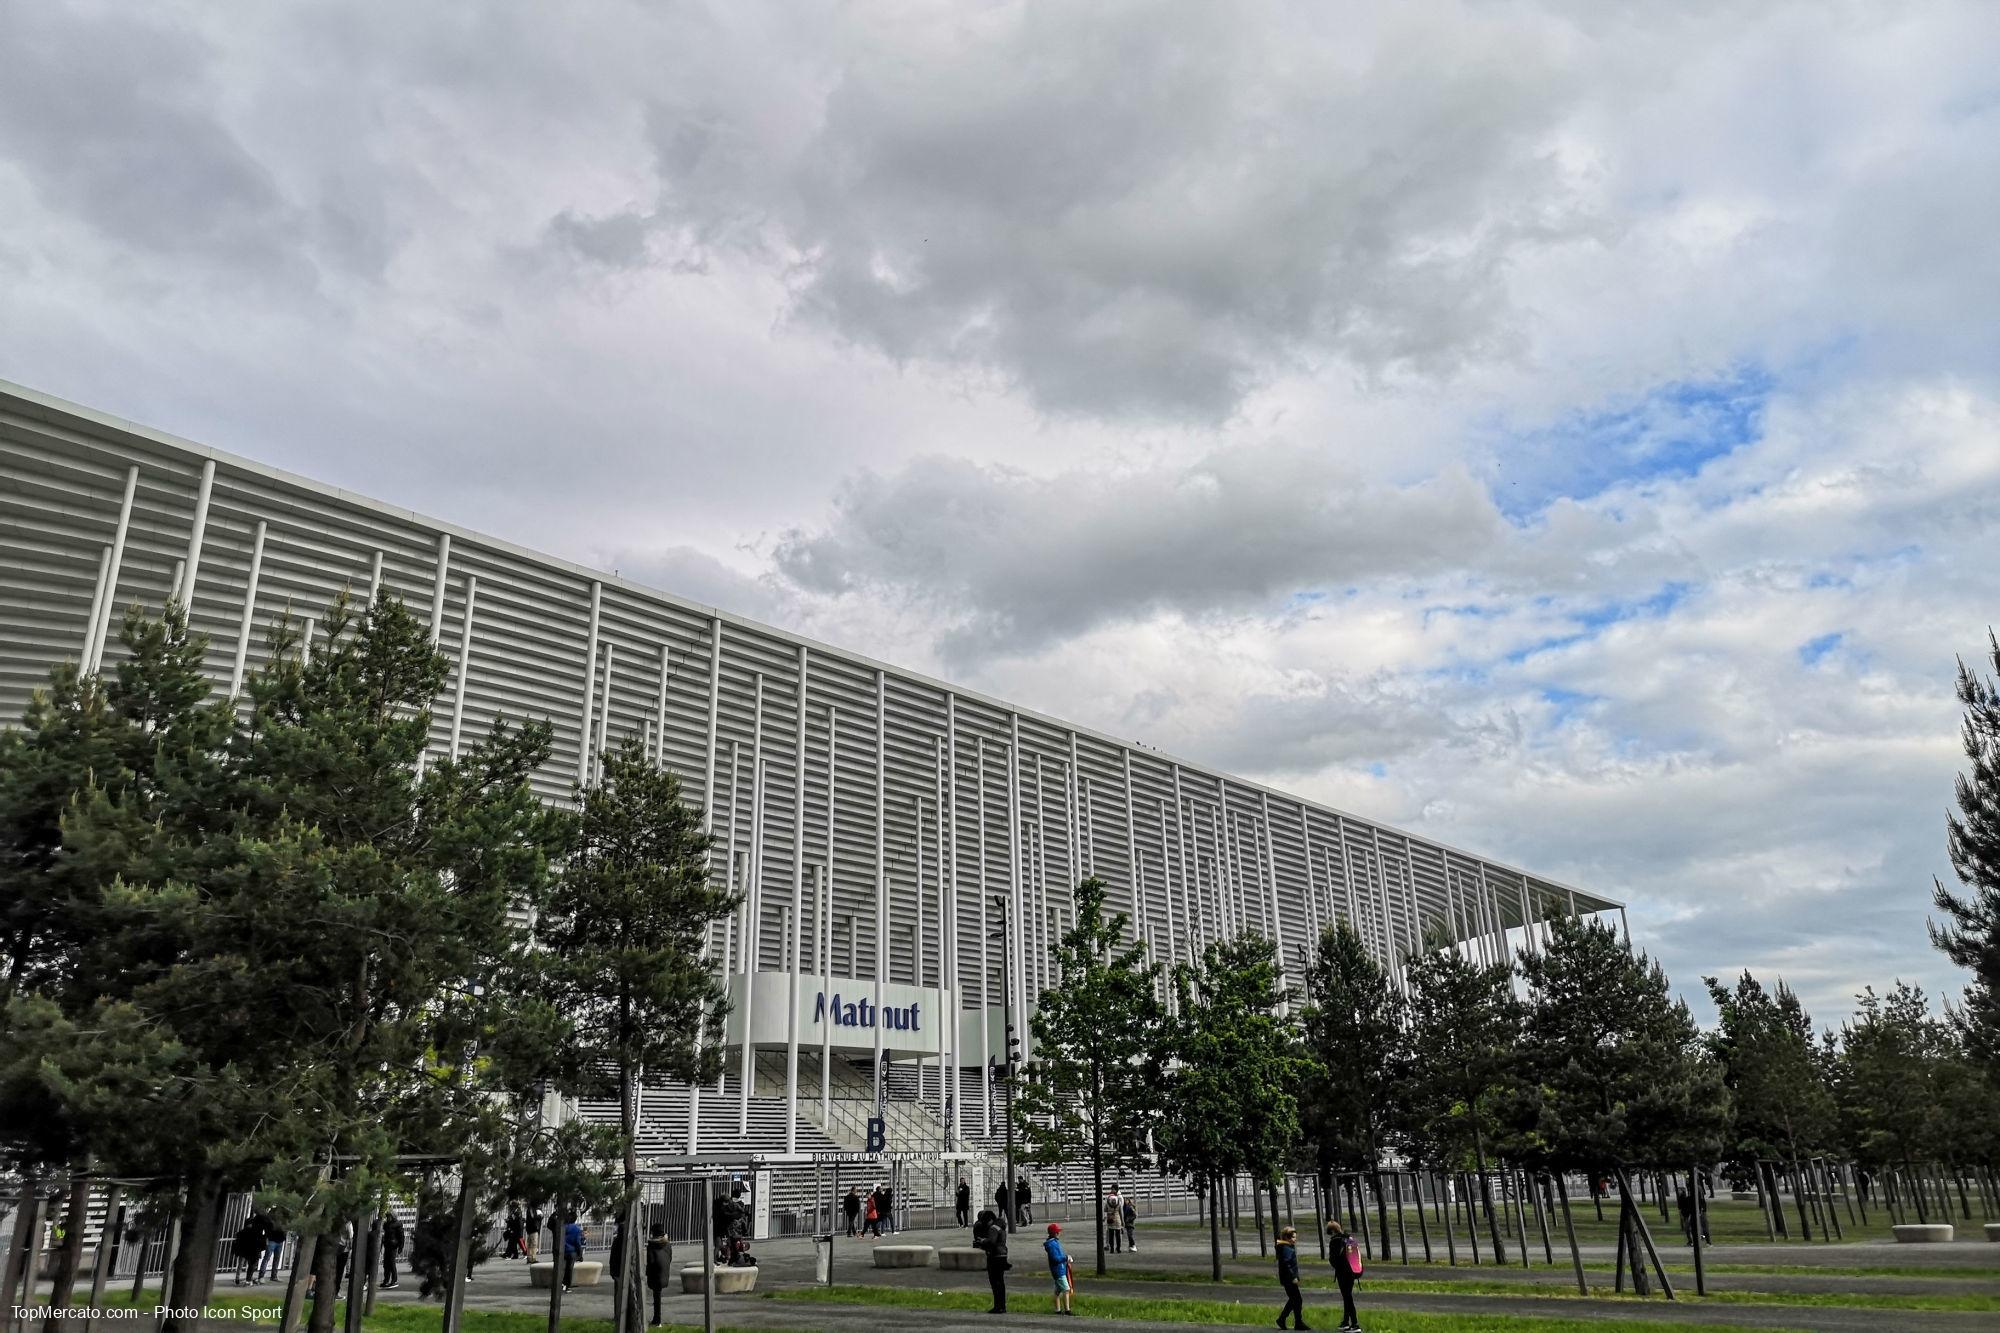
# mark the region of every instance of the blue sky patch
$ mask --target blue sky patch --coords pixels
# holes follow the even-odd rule
[[[1798,648],[1797,653],[1800,661],[1807,666],[1815,666],[1824,658],[1841,646],[1845,635],[1841,632],[1833,632],[1813,638]]]
[[[1752,364],[1713,379],[1668,382],[1636,397],[1572,413],[1538,428],[1517,432],[1496,442],[1495,500],[1504,513],[1520,522],[1558,499],[1587,499],[1619,485],[1641,484],[1659,478],[1692,476],[1708,463],[1760,437],[1775,381],[1769,372]]]

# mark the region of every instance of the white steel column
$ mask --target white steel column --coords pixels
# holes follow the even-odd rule
[[[1130,750],[1121,747],[1124,816],[1128,870],[1131,884],[1135,931],[1140,940],[1147,939],[1149,929],[1145,885],[1136,840],[1136,824]]]
[[[1035,813],[1032,880],[1035,890],[1035,913],[1034,928],[1028,938],[1034,952],[1033,962],[1037,997],[1049,984],[1049,963],[1048,917],[1050,896],[1047,873],[1046,838],[1046,792],[1042,757],[1038,752],[1034,757]]]
[[[1368,937],[1359,914],[1359,898],[1353,872],[1353,861],[1344,818],[1336,818],[1336,834],[1340,848],[1343,884],[1348,910],[1348,923],[1359,939],[1366,943]]]
[[[594,580],[590,586],[590,602],[585,650],[586,674],[582,704],[577,780],[580,785],[589,781],[591,748],[591,726],[594,709],[597,655],[601,616],[602,583]],[[442,536],[440,540],[441,562],[448,549],[449,536]],[[434,609],[433,638],[437,618],[442,612]]]
[[[965,995],[960,984],[961,950],[958,926],[959,901],[958,852],[958,785],[956,711],[956,694],[946,693],[946,734],[942,744],[941,780],[943,784],[941,826],[948,831],[942,850],[946,860],[944,901],[947,905],[946,936],[949,963],[947,984],[952,994],[949,1019],[940,1039],[949,1043],[949,1068],[952,1087],[948,1128],[953,1146],[957,1144],[963,1131],[961,1030]]]
[[[664,767],[664,740],[668,682],[670,671],[670,645],[664,641],[660,644],[659,663],[659,673],[655,699],[653,749],[650,761],[656,770]]]
[[[830,707],[827,714],[827,804],[825,834],[825,858],[822,870],[822,904],[826,919],[823,924],[825,943],[821,973],[823,990],[830,994],[833,944],[832,924],[836,855],[838,776],[838,710]],[[823,1123],[830,1114],[830,1037],[833,1021],[830,1006],[821,1019],[821,1094]]]
[[[939,930],[937,972],[939,994],[936,1009],[939,1023],[937,1041],[939,1084],[939,1120],[947,1130],[946,1081],[949,1070],[955,1076],[955,1065],[949,1061],[949,1037],[956,1016],[946,1008],[945,997],[950,988],[950,958],[954,937],[949,903],[956,893],[950,869],[948,821],[950,817],[946,787],[948,767],[945,737],[937,737],[934,746],[934,785],[933,808],[936,813],[937,909]],[[947,693],[947,729],[950,725],[950,697]]]
[[[1191,870],[1191,860],[1185,836],[1180,769],[1177,763],[1171,766],[1172,790],[1173,830],[1180,884],[1183,895],[1187,894]],[[1181,917],[1188,937],[1189,962],[1193,963],[1196,949],[1194,930],[1195,915],[1184,900]],[[1174,884],[1170,881],[1167,887],[1168,928],[1171,936],[1174,930]]]
[[[1008,801],[1009,855],[1009,903],[1013,928],[1009,933],[1020,957],[1002,960],[1013,995],[1013,1010],[1019,1025],[1026,1026],[1025,950],[1022,943],[1028,926],[1023,909],[1023,828],[1020,796],[1019,719],[1017,714],[1010,714],[1010,740],[1005,758]],[[1012,1048],[1003,1049],[1003,1065],[1011,1069]]]
[[[1158,803],[1158,816],[1162,854],[1164,921],[1166,936],[1168,973],[1178,964],[1178,932],[1174,902],[1174,878],[1178,860],[1176,839],[1170,837],[1167,815],[1167,805],[1164,800]]]
[[[761,963],[761,895],[765,761],[762,751],[764,677],[761,672],[753,675],[753,728],[750,771],[751,801],[748,865],[744,880],[744,923],[739,935],[739,954],[745,977],[743,1006],[744,1016],[739,1064],[741,1086],[739,1090],[739,1133],[748,1134],[749,1099],[755,1080],[755,1048],[752,1025],[756,976]]]
[[[216,468],[215,459],[205,459],[201,470],[189,542],[181,575],[176,578],[172,593],[186,610],[192,607],[193,593],[197,583],[211,501]]]
[[[807,770],[807,683],[809,667],[809,649],[800,645],[797,654],[797,680],[795,722],[793,832],[793,886],[791,909],[795,945],[803,945],[805,863],[805,817]],[[796,947],[787,957],[788,991],[786,1081],[786,1152],[797,1152],[799,1032],[800,971],[806,964],[803,947]]]
[[[875,826],[875,918],[874,1001],[875,1009],[873,1074],[876,1114],[881,1112],[883,1101],[883,1021],[881,1012],[886,975],[888,891],[885,851],[887,790],[886,785],[887,745],[886,672],[878,668],[876,675],[875,773],[876,777]]]
[[[429,640],[435,645],[440,640],[444,610],[452,540],[448,533],[441,533],[437,540],[433,593],[429,629]],[[598,585],[594,583],[592,612],[593,640],[596,621],[597,595]],[[590,659],[594,670],[595,656]]]
[[[267,533],[267,523],[260,519],[255,528],[252,553],[245,591],[243,611],[231,678],[230,693],[232,698],[240,694],[244,678],[249,643],[253,625]]]
[[[1384,951],[1384,961],[1393,976],[1400,977],[1401,970],[1396,955],[1385,866],[1381,847],[1380,830],[1370,826],[1370,839],[1373,852],[1372,877],[1375,887],[1375,903],[1379,912],[1380,934]]]
[[[1484,863],[1477,865],[1477,878],[1486,964],[1495,967],[1504,956],[1504,936],[1499,934],[1497,913],[1493,911],[1493,901]]]
[[[79,673],[86,671],[91,653],[106,594],[106,584],[112,548],[108,544],[102,547],[83,639],[78,658]]]
[[[594,776],[601,776],[604,771],[604,762],[609,740],[608,733],[612,708],[615,659],[615,643],[607,640],[604,645],[603,664],[603,687],[599,705],[599,713],[596,730],[595,755],[592,771]]]
[[[95,673],[101,664],[117,602],[117,590],[129,528],[139,471],[135,463],[128,470],[105,575],[103,599],[87,648],[87,655],[83,666],[84,674]]]
[[[378,549],[373,552],[371,563],[368,603],[371,607],[379,598],[383,566],[383,552]]]
[[[1263,840],[1264,870],[1267,888],[1267,899],[1271,925],[1271,937],[1274,943],[1278,943],[1282,933],[1273,837],[1270,816],[1270,805],[1268,792],[1259,792],[1261,815],[1260,834]]]
[[[723,651],[723,624],[719,618],[710,618],[710,655],[703,781],[703,832],[712,832],[715,807],[715,777],[722,655]],[[734,778],[732,774],[731,798],[734,799]]]
[[[478,583],[476,575],[467,575],[454,695],[449,747],[450,758],[455,761],[459,758],[464,706],[468,676]]]
[[[990,1020],[992,978],[989,935],[988,894],[990,879],[987,833],[987,786],[986,741],[983,735],[977,739],[976,787],[978,882],[977,888],[980,974],[978,1018],[981,1068],[980,1082],[982,1119],[987,1135],[992,1133],[991,1044]]]

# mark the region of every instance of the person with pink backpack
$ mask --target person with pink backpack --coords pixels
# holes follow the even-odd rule
[[[1346,1333],[1356,1333],[1360,1329],[1352,1292],[1363,1271],[1363,1260],[1358,1242],[1337,1219],[1327,1222],[1328,1256],[1341,1293],[1343,1304],[1342,1322],[1338,1327]]]

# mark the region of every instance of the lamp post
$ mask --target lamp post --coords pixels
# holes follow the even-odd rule
[[[1011,1114],[1018,1045],[1011,1009],[1011,987],[1008,970],[1010,957],[1008,900],[1004,895],[996,895],[994,901],[1000,917],[1001,967],[1000,979],[1003,996],[1004,1060],[1001,1077],[1005,1092],[1003,1105],[1004,1131],[1003,1183],[1007,1199],[1005,1223],[1010,1235],[1016,1231],[1019,1206],[1014,1168],[1014,1127]]]

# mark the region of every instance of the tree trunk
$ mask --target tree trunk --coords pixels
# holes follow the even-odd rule
[[[56,1253],[50,1302],[51,1307],[64,1307],[71,1303],[80,1266],[91,1186],[82,1168],[72,1172],[65,1216],[65,1239],[61,1250]],[[57,1325],[57,1320],[51,1317],[47,1325],[52,1331]]]
[[[1910,1192],[1915,1196],[1919,1224],[1927,1224],[1929,1220],[1927,1204],[1922,1181],[1919,1177],[1913,1183],[1913,1187]],[[1907,1180],[1914,1169],[1906,1157],[1904,1175]]]
[[[1632,1207],[1631,1212],[1638,1234],[1638,1238],[1665,1294],[1669,1300],[1675,1299],[1675,1294],[1659,1257],[1648,1227],[1640,1210]],[[1629,1185],[1622,1167],[1619,1172],[1621,1192],[1629,1206]],[[1640,1261],[1636,1250],[1632,1258],[1636,1270]]]
[[[280,1333],[296,1333],[303,1311],[305,1277],[316,1270],[317,1236],[300,1234],[281,1307]],[[142,1241],[142,1263],[143,1267],[143,1245]]]
[[[564,1290],[566,1233],[560,1228],[554,1232],[556,1239],[551,1256],[554,1265],[551,1275],[548,1314],[547,1333],[559,1333]],[[713,1200],[708,1190],[704,1190],[701,1208],[704,1225],[709,1225]],[[551,1205],[559,1218],[566,1216],[563,1200],[558,1197],[551,1200]],[[713,1252],[712,1233],[705,1248],[708,1254],[703,1263],[712,1266]],[[705,1302],[711,1298],[714,1280],[711,1271],[705,1285]]]
[[[40,1177],[33,1169],[27,1169],[24,1174],[6,1261],[4,1290],[0,1290],[0,1329],[11,1329],[13,1322],[12,1310],[17,1306],[32,1306],[34,1291],[32,1273],[24,1273],[27,1261],[28,1239],[39,1224]]]
[[[1232,1261],[1240,1257],[1237,1232],[1238,1216],[1237,1177],[1233,1172],[1228,1175],[1228,1196],[1224,1205],[1224,1214],[1227,1224],[1230,1254]]]
[[[1102,1148],[1099,1129],[1093,1121],[1091,1145],[1092,1150],[1093,1196],[1096,1202],[1094,1211],[1096,1219],[1096,1276],[1104,1277],[1107,1271]]]
[[[1483,1263],[1478,1236],[1479,1223],[1475,1206],[1473,1202],[1474,1193],[1469,1174],[1461,1172],[1455,1180],[1464,1199],[1464,1218],[1467,1228],[1473,1266],[1478,1267]]]
[[[313,1292],[307,1326],[309,1333],[332,1333],[335,1317],[338,1244],[338,1223],[334,1230],[317,1238],[317,1243],[313,1246],[312,1267]]]
[[[1477,1106],[1472,1108],[1473,1129],[1476,1161],[1480,1182],[1480,1202],[1485,1212],[1494,1254],[1494,1262],[1498,1265],[1505,1265],[1507,1261],[1492,1203],[1482,1136],[1477,1123]]]
[[[174,1333],[195,1328],[199,1321],[198,1313],[205,1305],[213,1289],[218,1222],[223,1196],[220,1179],[205,1167],[189,1175],[184,1220],[177,1252],[173,1255],[172,1306],[162,1325],[162,1333]],[[177,1318],[175,1310],[197,1312],[186,1318]]]
[[[1252,1195],[1253,1209],[1260,1250],[1260,1257],[1268,1257],[1268,1249],[1264,1216],[1263,1195],[1258,1187],[1258,1183],[1253,1177],[1252,1184]],[[1274,1211],[1273,1221],[1274,1225],[1276,1220]]]
[[[1218,1209],[1219,1209],[1220,1176],[1212,1173],[1209,1180],[1209,1194],[1208,1205],[1210,1228],[1212,1282],[1222,1282],[1222,1273]]]
[[[1588,1290],[1573,1223],[1566,1186],[1559,1171],[1556,1177],[1556,1186],[1559,1195],[1568,1244],[1572,1258],[1579,1294],[1587,1296]]]
[[[621,1227],[624,1236],[620,1269],[614,1287],[615,1327],[619,1333],[635,1333],[645,1327],[645,1314],[640,1284],[636,1281],[644,1251],[642,1239],[637,1235],[638,1169],[636,1150],[637,1107],[635,1074],[630,1066],[620,1062],[621,1121],[625,1193],[620,1205]],[[620,1021],[629,1021],[629,1015]]]

